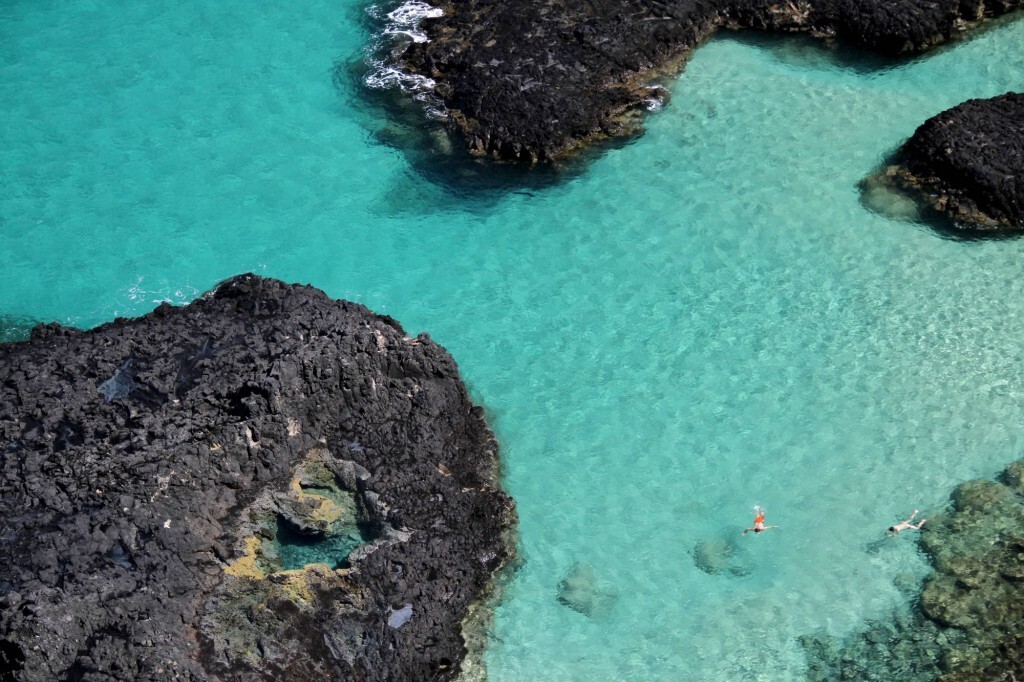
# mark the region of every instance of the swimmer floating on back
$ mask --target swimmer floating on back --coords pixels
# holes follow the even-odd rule
[[[753,530],[756,534],[772,528],[778,528],[778,526],[766,526],[764,522],[765,518],[765,512],[766,510],[757,505],[754,506],[755,515],[753,527],[745,529],[742,534],[744,536],[749,532]]]
[[[888,530],[887,536],[894,537],[899,534],[900,531],[909,529],[918,530],[923,526],[927,519],[921,519],[916,526],[911,523],[919,511],[915,509],[912,515],[906,520],[889,527]]]

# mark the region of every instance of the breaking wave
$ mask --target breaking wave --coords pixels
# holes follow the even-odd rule
[[[427,42],[428,38],[421,28],[423,19],[443,17],[444,11],[419,0],[409,0],[389,11],[376,4],[367,9],[369,16],[383,24],[381,32],[368,48],[365,60],[369,70],[362,80],[369,88],[382,90],[397,89],[410,95],[414,101],[421,103],[429,117],[438,119],[447,117],[446,108],[434,92],[435,80],[422,75],[408,73],[401,68],[400,58],[410,44]]]
[[[392,23],[385,29],[385,34],[396,35],[406,35],[414,42],[418,43],[427,42],[427,37],[419,28],[422,21],[427,18],[437,18],[443,16],[444,11],[419,0],[410,0],[384,16]]]
[[[647,111],[654,112],[660,111],[667,105],[670,95],[669,90],[661,85],[655,85],[648,88],[648,97],[644,99],[644,105]]]
[[[198,298],[202,292],[197,288],[188,284],[171,285],[166,282],[155,286],[144,282],[144,276],[137,276],[135,282],[119,292],[112,312],[114,317],[133,316],[147,312],[152,309],[153,304],[168,303],[177,306],[182,306]],[[105,310],[104,315],[110,315]]]

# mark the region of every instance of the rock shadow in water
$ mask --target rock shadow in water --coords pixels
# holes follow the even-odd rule
[[[925,58],[919,55],[890,55],[867,51],[835,39],[824,39],[804,34],[780,34],[748,29],[742,29],[720,34],[720,39],[733,41],[765,51],[772,58],[781,63],[801,68],[825,71],[844,71],[869,76],[904,66],[913,61]]]

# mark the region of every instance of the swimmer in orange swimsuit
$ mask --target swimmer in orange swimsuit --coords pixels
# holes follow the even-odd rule
[[[755,514],[755,518],[753,527],[745,529],[742,534],[744,536],[749,532],[753,530],[756,534],[772,528],[778,528],[778,526],[766,526],[764,522],[765,520],[765,510],[759,506],[754,506]]]

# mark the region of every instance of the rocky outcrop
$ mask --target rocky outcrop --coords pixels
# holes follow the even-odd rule
[[[983,231],[1024,231],[1024,94],[1008,93],[994,98],[970,100],[939,114],[925,122],[899,150],[891,163],[872,179],[906,192],[924,204],[948,216],[962,230]]]
[[[402,56],[403,66],[415,78],[429,78],[436,84],[434,93],[446,107],[449,122],[463,137],[470,154],[533,163],[554,160],[595,139],[629,134],[639,129],[643,111],[665,100],[668,91],[655,84],[661,76],[678,72],[692,48],[720,27],[804,32],[838,38],[887,55],[921,51],[958,35],[968,24],[1021,7],[1021,0],[802,0],[597,0],[525,2],[514,0],[454,0],[441,4],[445,15],[422,22],[428,41],[411,43]]]
[[[0,345],[0,600],[0,678],[17,680],[98,679],[448,679],[456,674],[466,653],[461,624],[513,553],[514,504],[497,486],[497,446],[479,408],[471,405],[451,357],[425,335],[409,339],[397,322],[349,302],[331,300],[317,289],[246,275],[226,282],[183,309],[164,304],[140,319],[116,321],[87,332],[53,325],[37,327],[28,342]]]
[[[809,637],[802,640],[809,655],[811,680],[851,679],[866,680],[939,680],[945,682],[1024,679],[1024,637],[1018,632],[1024,619],[1024,459],[1008,466],[998,481],[979,480],[963,483],[952,493],[952,508],[948,513],[930,514],[919,541],[935,568],[916,591],[917,612],[897,613],[891,622],[874,622],[866,632],[841,642],[829,637]]]

